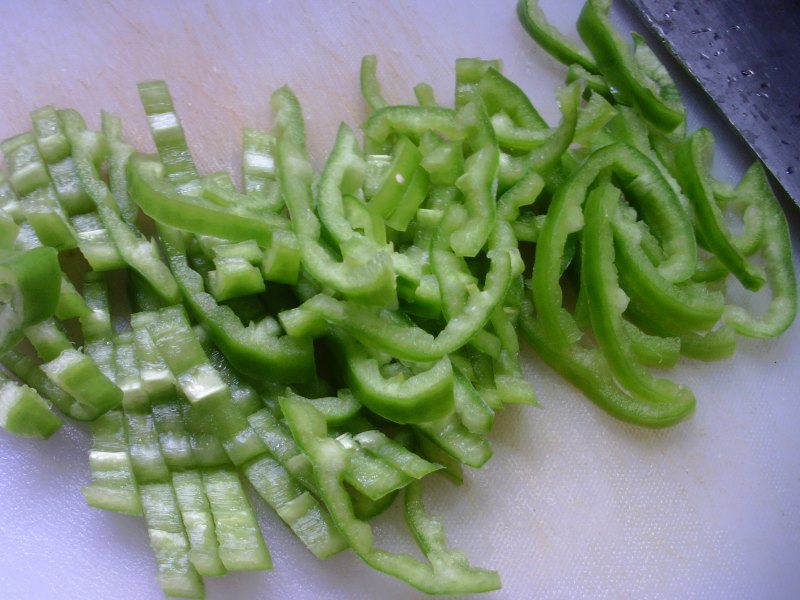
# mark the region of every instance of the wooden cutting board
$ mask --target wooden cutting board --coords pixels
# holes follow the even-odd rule
[[[482,471],[469,472],[461,489],[434,478],[429,494],[431,511],[443,516],[452,545],[464,548],[473,563],[500,570],[505,588],[485,598],[800,598],[800,435],[799,369],[800,327],[796,326],[776,342],[741,341],[735,358],[715,365],[685,361],[672,375],[695,390],[699,405],[694,419],[664,432],[645,431],[619,423],[603,414],[528,352],[524,366],[540,397],[541,409],[510,407],[498,415],[492,438],[495,455]],[[550,122],[559,120],[554,93],[565,71],[531,42],[516,21],[513,1],[315,2],[88,2],[0,2],[0,138],[28,129],[28,111],[47,103],[80,109],[95,128],[101,108],[122,115],[127,138],[139,148],[152,149],[135,82],[158,77],[168,80],[201,170],[239,169],[241,127],[270,127],[270,92],[286,83],[296,91],[305,109],[313,160],[319,167],[342,119],[357,127],[366,114],[358,89],[358,66],[363,54],[376,53],[386,98],[413,102],[412,85],[428,81],[441,101],[452,102],[455,57],[502,58],[506,73],[518,83]],[[144,599],[161,597],[142,520],[87,508],[79,490],[89,479],[86,429],[69,423],[49,442],[24,441],[0,432],[0,594],[3,599]],[[260,502],[255,503],[276,568],[270,573],[237,574],[206,582],[209,598],[311,598],[400,600],[420,596],[403,584],[369,570],[348,552],[320,564]],[[732,183],[750,158],[691,91],[687,95],[692,127],[704,122],[719,128],[718,174]],[[553,0],[541,3],[556,25],[571,33],[580,2]],[[391,548],[398,547],[401,527],[397,511],[376,525],[378,539]],[[614,12],[621,29],[639,27],[626,12]]]

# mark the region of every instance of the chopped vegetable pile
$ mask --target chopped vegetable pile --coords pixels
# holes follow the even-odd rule
[[[454,107],[439,103],[426,83],[414,87],[418,105],[392,105],[382,96],[375,56],[364,57],[360,74],[362,94],[371,111],[360,135],[343,123],[321,173],[315,173],[307,156],[305,122],[298,100],[286,86],[272,94],[273,131],[244,131],[241,191],[228,173],[199,174],[165,82],[147,81],[138,88],[158,154],[148,157],[123,141],[120,118],[103,112],[101,132],[90,131],[79,113],[47,106],[32,112],[32,130],[1,142],[8,175],[0,174],[0,352],[7,375],[0,374],[0,426],[19,435],[47,438],[61,426],[61,415],[91,423],[90,482],[82,491],[90,506],[144,517],[164,593],[171,596],[203,597],[203,576],[272,568],[271,559],[244,486],[245,480],[311,551],[321,560],[350,547],[365,563],[429,594],[474,594],[500,588],[499,573],[470,565],[462,552],[447,548],[441,522],[426,512],[422,501],[425,476],[438,471],[459,484],[463,466],[482,467],[492,455],[489,437],[496,412],[508,403],[537,404],[520,364],[518,330],[545,361],[611,415],[648,428],[672,425],[692,414],[696,399],[690,388],[652,373],[685,358],[716,361],[733,353],[737,336],[775,337],[790,326],[797,310],[797,291],[787,224],[759,163],[750,168],[735,188],[711,177],[714,141],[708,129],[687,133],[681,97],[667,72],[639,35],[630,49],[609,24],[609,0],[588,0],[577,23],[587,53],[549,25],[535,0],[519,0],[518,16],[531,36],[568,67],[566,85],[557,91],[562,120],[547,125],[520,88],[502,74],[500,60],[458,59]],[[376,547],[370,521],[390,507],[402,490],[406,523],[426,561]],[[734,279],[754,294],[766,285],[771,292],[768,310],[759,316],[729,301],[725,282]],[[67,276],[57,259],[73,250],[82,268]],[[128,296],[118,301],[108,282],[126,281]]]

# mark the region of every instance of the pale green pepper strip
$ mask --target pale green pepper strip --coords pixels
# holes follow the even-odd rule
[[[761,252],[772,296],[766,313],[759,317],[752,315],[742,308],[730,305],[726,307],[723,319],[741,335],[752,337],[774,337],[785,331],[792,324],[797,312],[797,285],[789,232],[785,216],[772,192],[763,170],[759,163],[755,163],[744,176],[739,189],[744,188],[750,192],[750,198],[763,214],[765,235],[761,247]]]
[[[694,394],[687,387],[678,385],[667,379],[657,379],[648,373],[636,359],[623,324],[622,313],[628,301],[618,284],[614,258],[613,234],[611,227],[619,202],[620,191],[607,182],[594,189],[586,201],[581,260],[581,288],[586,290],[592,327],[598,344],[619,383],[626,388],[634,399],[653,405],[655,411],[659,408],[664,411],[664,417],[654,417],[658,420],[678,420],[693,412],[695,404]],[[606,409],[614,414],[613,406]]]
[[[348,297],[364,302],[384,306],[397,306],[394,274],[389,254],[385,252],[374,252],[369,249],[357,264],[337,261],[320,242],[321,225],[314,211],[312,184],[313,170],[308,160],[305,144],[305,131],[302,112],[296,97],[288,88],[282,87],[273,94],[272,103],[279,132],[276,151],[279,179],[292,220],[292,226],[298,238],[303,266],[322,286],[329,287]]]
[[[343,484],[343,478],[352,452],[334,440],[327,437],[327,428],[323,417],[308,405],[283,399],[280,405],[299,444],[314,466],[314,473],[321,495],[334,521],[357,555],[370,566],[378,570],[401,579],[425,593],[446,594],[476,593],[500,588],[499,576],[494,572],[472,567],[458,554],[454,555],[444,548],[440,536],[432,536],[427,532],[422,535],[421,546],[431,563],[425,564],[408,555],[391,553],[374,547],[371,526],[355,517],[351,500]],[[416,507],[412,507],[411,523],[420,530],[422,523]]]

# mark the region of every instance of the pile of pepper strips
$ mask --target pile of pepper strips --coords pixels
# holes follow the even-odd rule
[[[446,549],[440,523],[422,509],[420,479],[438,469],[459,482],[462,464],[478,468],[492,455],[486,437],[502,404],[536,402],[518,362],[517,325],[541,356],[608,412],[647,427],[673,424],[691,413],[696,399],[688,388],[651,375],[647,366],[669,367],[682,355],[701,360],[721,359],[734,351],[736,336],[772,337],[787,329],[796,312],[796,286],[786,223],[760,166],[754,165],[734,189],[709,175],[714,140],[706,129],[687,136],[680,96],[664,68],[636,34],[632,52],[608,23],[608,2],[588,1],[577,24],[591,57],[550,26],[534,1],[517,5],[522,24],[542,46],[569,66],[566,86],[557,91],[563,119],[551,129],[496,61],[461,59],[456,66],[455,109],[440,106],[427,85],[416,86],[417,106],[390,106],[381,95],[373,56],[362,62],[361,87],[372,114],[363,126],[364,143],[344,124],[318,178],[306,157],[303,114],[293,93],[284,87],[273,94],[274,132],[244,132],[243,194],[226,173],[199,176],[164,82],[139,85],[159,157],[140,155],[122,140],[119,119],[104,113],[102,133],[88,131],[79,114],[46,107],[32,113],[33,131],[2,142],[9,177],[0,184],[3,284],[3,365],[27,386],[5,378],[0,389],[4,428],[23,435],[47,437],[61,425],[50,404],[74,419],[92,421],[92,482],[83,492],[92,506],[144,516],[166,594],[201,597],[203,576],[272,566],[241,482],[243,475],[316,556],[323,558],[350,546],[366,563],[429,593],[469,593],[498,588],[498,574],[469,566],[461,553]],[[399,489],[404,489],[406,521],[428,562],[374,548],[369,520],[390,505]],[[773,297],[760,318],[726,302],[723,285],[730,274],[752,292],[769,283]],[[113,328],[106,272],[127,272],[129,324]],[[88,265],[79,286],[60,271],[57,253],[77,247]],[[59,323],[78,317],[80,335],[71,340]],[[140,210],[156,224],[153,240],[142,234]],[[13,347],[24,337],[34,347],[38,361]],[[732,234],[725,214],[741,219],[741,232]]]

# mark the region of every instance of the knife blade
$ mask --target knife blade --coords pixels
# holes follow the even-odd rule
[[[627,0],[651,30],[662,40],[669,51],[710,97],[723,114],[764,163],[794,202],[800,206],[800,0],[715,0],[711,2],[698,2],[690,0]]]

